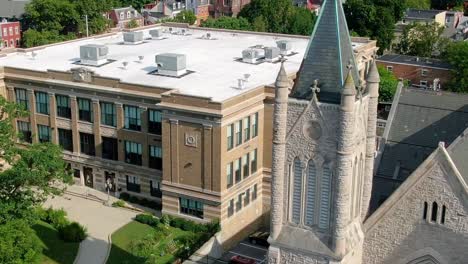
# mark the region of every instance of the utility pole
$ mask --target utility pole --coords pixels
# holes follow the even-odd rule
[[[89,33],[88,22],[88,15],[85,15],[86,25],[86,36],[89,37]]]

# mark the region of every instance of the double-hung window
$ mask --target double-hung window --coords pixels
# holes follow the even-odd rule
[[[242,202],[243,198],[242,200],[243,193],[240,193],[237,198],[236,207],[236,212],[240,211],[242,208]]]
[[[162,192],[160,188],[160,183],[161,182],[157,181],[150,180],[150,195],[152,196],[161,198],[162,196]]]
[[[23,89],[15,88],[16,102],[18,104],[23,106],[25,108],[23,109],[29,110],[29,101],[28,97],[27,90]]]
[[[20,137],[20,141],[25,142],[32,143],[32,140],[31,127],[29,122],[17,121],[17,125],[18,131]]]
[[[256,200],[257,198],[257,185],[256,183],[253,187],[252,192],[252,200]]]
[[[228,217],[231,217],[234,213],[234,199],[232,199],[229,201],[228,212]]]
[[[91,100],[82,98],[77,98],[78,103],[79,115],[79,120],[83,121],[92,122],[93,122],[93,120],[92,115],[93,117],[92,110],[92,104]]]
[[[235,128],[236,142],[236,146],[241,145],[242,143],[242,120],[240,120],[235,123]]]
[[[118,160],[118,140],[115,138],[106,137],[102,137],[102,158],[112,160]]]
[[[58,128],[59,144],[63,149],[68,151],[73,152],[73,148],[72,131],[70,130]]]
[[[257,170],[257,149],[253,150],[250,154],[250,161],[251,167],[250,165],[251,174],[255,173]]]
[[[101,118],[101,124],[110,126],[115,127],[116,127],[116,108],[114,103],[106,102],[100,102]]]
[[[42,125],[38,125],[38,132],[39,142],[43,143],[46,142],[50,142],[51,140],[51,136],[50,127],[48,126]]]
[[[42,114],[44,114],[48,115],[49,113],[49,97],[47,93],[43,92],[35,92],[36,98],[36,112]]]
[[[149,167],[155,169],[162,170],[162,149],[160,146],[156,146],[150,145],[149,148]]]
[[[235,125],[231,124],[227,126],[227,150],[231,150],[233,148],[234,144],[234,126]]]
[[[244,178],[248,177],[250,174],[250,162],[249,158],[250,154],[248,153],[242,157],[243,176]]]
[[[95,154],[95,143],[94,136],[95,135],[91,134],[80,132],[80,149],[81,153],[83,153],[87,155],[94,156]]]
[[[258,113],[255,113],[252,118],[252,138],[255,138],[258,134]]]
[[[70,119],[71,117],[70,99],[68,96],[62,95],[56,95],[57,115],[57,116]]]
[[[241,158],[240,158],[238,159],[234,162],[234,163],[235,182],[237,183],[241,181],[242,177],[241,176]]]
[[[244,206],[247,206],[250,202],[250,189],[247,189],[245,193],[244,202]]]
[[[148,111],[148,132],[154,134],[161,135],[162,127],[162,115],[161,111],[150,109]]]
[[[139,178],[136,176],[132,176],[126,175],[126,187],[128,191],[137,192],[135,193],[140,193],[140,185]]]
[[[183,214],[191,215],[199,218],[203,218],[203,210],[204,206],[202,202],[197,201],[185,198],[180,198],[180,212]]]
[[[247,116],[249,117],[244,118],[244,125],[243,123],[244,131],[244,142],[248,141],[250,138],[250,116]]]
[[[226,169],[227,188],[231,187],[233,184],[233,162],[231,162],[227,164]]]
[[[125,162],[131,164],[138,165],[142,165],[142,145],[138,143],[130,141],[125,141]]]
[[[141,112],[139,108],[139,107],[134,106],[124,105],[124,111],[125,123],[124,125],[125,129],[133,130],[136,131],[140,131],[141,129]]]

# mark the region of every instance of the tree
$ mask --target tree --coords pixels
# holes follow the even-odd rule
[[[409,8],[418,9],[427,10],[431,9],[431,0],[406,0],[406,7]]]
[[[445,10],[452,9],[453,7],[463,5],[464,0],[431,0],[431,5],[432,9]]]
[[[38,263],[42,250],[41,243],[31,228],[26,221],[17,219],[4,224],[0,225],[0,237],[2,238],[0,241],[0,263],[7,264],[21,264]]]
[[[453,77],[451,82],[449,86],[449,89],[455,92],[461,92],[468,93],[468,42],[459,41],[461,42],[453,42],[449,44],[444,54],[444,58],[451,64]]]
[[[443,32],[444,28],[440,26],[436,23],[426,24],[414,23],[405,27],[400,41],[396,48],[397,52],[406,55],[426,57],[431,57],[437,53],[441,50],[443,50],[446,43],[445,38],[441,37]]]
[[[223,17],[221,17],[217,19],[209,18],[201,23],[201,27],[216,28],[228,29],[237,30],[251,30],[251,26],[249,22],[244,18],[240,17],[240,18],[221,16]]]
[[[174,19],[174,21],[184,23],[188,23],[189,25],[193,25],[196,21],[197,19],[195,15],[192,11],[185,10],[179,13],[178,13]]]
[[[261,16],[265,19],[266,32],[284,33],[288,33],[289,29],[290,19],[293,9],[292,1],[288,0],[277,0],[273,1],[267,0],[253,0],[248,4],[244,6],[238,15],[239,17],[243,17],[247,19],[250,23],[254,23],[256,18]],[[257,19],[257,24],[261,23]]]
[[[257,17],[256,17],[253,22],[252,25],[252,30],[258,32],[266,32],[267,30],[267,22],[263,16],[261,15]],[[245,18],[240,18],[243,19]]]
[[[135,28],[139,26],[138,22],[134,19],[133,19],[129,21],[127,25],[127,28]]]
[[[378,69],[380,77],[379,99],[380,102],[391,102],[396,91],[398,84],[398,80],[394,74],[383,67],[378,65]]]
[[[61,35],[56,31],[44,31],[40,32],[36,30],[32,29],[28,29],[27,31],[23,32],[23,46],[27,48],[38,46],[45,45],[57,42],[75,39],[77,37],[72,33],[70,33],[66,35]]]
[[[95,34],[100,33],[104,31],[108,28],[109,22],[103,15],[106,12],[119,5],[116,1],[112,0],[98,0],[100,1],[92,0],[70,0],[75,5],[75,9],[79,15],[81,19],[79,19],[78,31],[84,34],[86,31],[86,22],[84,16],[87,15],[88,19],[88,26],[89,34]]]
[[[310,35],[312,33],[316,20],[316,18],[315,13],[311,12],[307,9],[298,7],[294,7],[292,14],[290,18],[288,34],[306,35]]]
[[[145,4],[151,3],[155,1],[153,0],[116,0],[118,6],[123,7],[131,6],[137,10],[141,10]],[[80,1],[82,0],[77,0]]]

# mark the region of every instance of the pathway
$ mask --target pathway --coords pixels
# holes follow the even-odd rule
[[[67,212],[69,219],[76,221],[87,227],[89,237],[82,242],[76,259],[74,264],[103,264],[110,249],[110,245],[108,239],[111,234],[118,229],[132,220],[137,213],[128,210],[106,206],[99,202],[67,194],[48,200],[44,205],[45,209],[51,206],[57,209],[62,208]],[[88,193],[105,200],[107,197],[104,193],[84,187],[76,186],[71,186],[68,188],[71,192],[84,194]]]

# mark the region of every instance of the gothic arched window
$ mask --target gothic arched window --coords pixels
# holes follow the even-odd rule
[[[426,202],[424,202],[423,217],[424,221],[425,219],[426,221],[427,217],[428,203]]]
[[[441,224],[445,224],[446,208],[446,206],[444,205],[442,206],[441,219]]]
[[[324,229],[328,229],[329,225],[330,212],[331,192],[332,175],[331,172],[329,165],[324,165],[323,172],[321,180],[320,197],[319,223],[319,228]]]
[[[292,222],[298,224],[300,219],[302,190],[302,166],[300,161],[297,157],[294,161],[293,172],[293,183],[292,204]]]
[[[313,225],[315,221],[314,220],[316,214],[315,211],[316,192],[317,182],[317,172],[316,167],[314,161],[310,160],[308,165],[307,188],[306,201],[305,224],[309,226]]]
[[[435,221],[434,222],[437,220],[437,216],[438,206],[436,202],[433,202],[432,206],[431,221]]]

